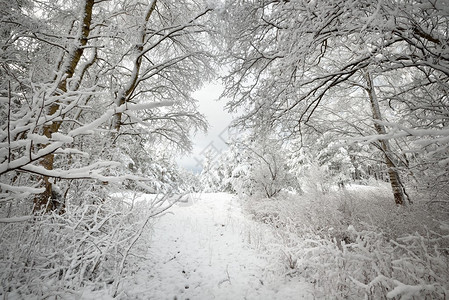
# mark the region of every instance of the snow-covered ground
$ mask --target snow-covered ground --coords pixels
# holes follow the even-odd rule
[[[123,297],[130,299],[308,299],[313,297],[307,292],[307,286],[296,278],[289,281],[283,276],[277,276],[269,270],[268,261],[261,252],[248,242],[256,225],[242,214],[241,205],[236,197],[228,194],[217,193],[191,196],[184,202],[176,204],[154,224],[154,234],[148,243],[149,249],[147,262],[123,288]]]
[[[154,196],[126,193],[114,195],[113,203],[126,199],[129,205],[92,206],[92,212],[68,210],[66,220],[57,217],[34,221],[32,234],[25,236],[27,227],[8,226],[15,230],[4,245],[8,256],[1,269],[3,277],[0,299],[90,299],[94,300],[131,299],[263,299],[380,299],[398,297],[402,299],[442,299],[449,294],[447,265],[448,225],[446,220],[434,224],[428,219],[439,214],[428,215],[426,203],[405,209],[396,207],[389,197],[382,197],[382,189],[372,194],[372,188],[355,188],[332,193],[300,196],[285,194],[277,199],[251,198],[243,202],[234,196],[220,193],[190,195],[156,218],[150,217],[151,226],[143,227],[155,209],[160,209]],[[27,261],[33,241],[46,251],[31,254],[38,263],[32,273],[17,262]],[[56,237],[34,232],[54,233],[62,241],[52,245]],[[89,273],[87,267],[93,263],[103,263]],[[55,258],[56,264],[48,266],[48,257]],[[422,224],[432,225],[431,230],[423,228]],[[61,270],[74,276],[61,276]],[[134,244],[137,235],[141,239]]]

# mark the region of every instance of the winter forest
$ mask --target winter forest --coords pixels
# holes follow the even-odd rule
[[[443,0],[0,0],[0,294],[3,299],[447,299],[449,295],[449,1]],[[201,173],[183,168],[176,159],[192,152],[194,134],[207,131],[209,123],[192,94],[215,80],[225,87],[219,100],[233,116],[232,133],[223,152],[204,154]]]

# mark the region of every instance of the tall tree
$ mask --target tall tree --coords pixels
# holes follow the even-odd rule
[[[61,109],[61,102],[58,98],[68,92],[68,80],[69,82],[77,71],[80,77],[78,80],[82,80],[82,74],[86,72],[87,68],[94,63],[95,56],[91,57],[89,62],[79,66],[89,37],[91,26],[93,11],[95,0],[85,0],[80,3],[78,26],[69,30],[76,32],[71,43],[65,45],[65,51],[62,55],[54,72],[54,85],[43,93],[48,93],[47,97],[54,97],[54,101],[45,108],[47,114],[51,119]],[[35,210],[40,210],[44,208],[47,210],[54,210],[58,204],[52,195],[52,184],[49,176],[44,175],[43,178],[45,188],[44,192],[35,198]],[[55,120],[44,125],[42,129],[43,133],[46,138],[51,139],[53,134],[58,132],[63,121]],[[53,170],[54,166],[54,153],[52,152],[43,157],[40,163],[46,170]],[[49,145],[44,144],[40,146],[44,148]],[[60,117],[64,118],[64,114]]]
[[[405,202],[402,184],[401,185],[399,173],[396,168],[396,165],[393,161],[393,153],[391,149],[390,144],[388,140],[383,139],[380,140],[381,148],[384,154],[385,158],[385,163],[388,169],[389,180],[391,185],[394,197],[395,203],[402,206]],[[368,95],[370,102],[374,121],[375,121],[374,125],[376,132],[380,135],[384,135],[387,133],[385,127],[382,123],[383,119],[379,106],[379,102],[376,93],[372,76],[368,71],[364,75],[366,82],[366,91]]]
[[[255,1],[243,2],[230,0],[220,16],[229,21],[225,26],[226,44],[224,61],[230,63],[231,71],[225,79],[227,88],[224,95],[231,98],[227,106],[232,110],[246,106],[246,112],[239,122],[243,124],[249,124],[260,115],[261,111],[270,118],[270,123],[289,136],[300,134],[310,125],[319,108],[332,103],[333,99],[353,95],[347,93],[352,86],[365,90],[366,84],[363,75],[367,69],[392,79],[400,72],[404,74],[427,73],[430,77],[417,85],[433,85],[436,89],[445,90],[448,84],[449,64],[447,30],[449,22],[446,5],[438,1],[422,1],[418,4],[412,1],[384,1],[376,3],[369,1],[304,1],[300,0],[284,1]],[[373,129],[379,121],[374,116],[372,123]],[[434,132],[435,136],[447,134],[443,131]],[[404,203],[397,198],[397,203]]]
[[[203,1],[107,1],[86,0],[81,1],[20,1],[8,4],[1,21],[7,30],[2,31],[1,115],[6,117],[1,125],[0,175],[2,179],[1,194],[3,200],[10,201],[35,194],[35,209],[55,210],[59,200],[56,184],[59,180],[88,179],[104,182],[144,179],[145,174],[135,174],[123,165],[133,156],[130,145],[146,148],[143,153],[158,153],[149,149],[164,144],[166,151],[188,151],[191,146],[189,135],[191,130],[205,129],[206,124],[202,115],[197,112],[195,101],[190,95],[211,73],[210,60],[206,43],[207,27],[209,9]],[[21,180],[27,176],[31,180]]]

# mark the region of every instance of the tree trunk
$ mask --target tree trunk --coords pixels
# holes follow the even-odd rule
[[[83,19],[80,25],[80,31],[78,40],[74,41],[74,45],[79,45],[69,53],[67,62],[62,65],[62,80],[59,82],[57,94],[61,91],[63,93],[67,91],[67,80],[73,77],[73,76],[84,51],[84,47],[87,43],[90,30],[94,0],[85,0],[82,13],[80,14]],[[54,196],[51,182],[49,177],[43,176],[45,192],[35,197],[34,202],[34,212],[44,209],[46,212],[58,209],[62,212],[64,209],[63,204],[58,201]],[[45,125],[43,129],[43,134],[50,139],[52,134],[58,132],[61,125],[61,121],[57,122],[53,122],[49,125]],[[46,170],[53,170],[54,160],[54,154],[49,154],[40,161],[40,163]],[[58,103],[54,103],[49,107],[48,115],[53,115],[58,111],[60,107]],[[45,149],[46,145],[43,146]]]
[[[387,139],[380,139],[379,141],[385,157],[385,163],[387,167],[388,174],[394,197],[395,203],[398,205],[405,205],[404,193],[402,188],[399,174],[393,161],[393,157],[389,142]],[[372,112],[374,121],[374,125],[376,132],[380,135],[385,135],[386,131],[385,126],[375,121],[382,121],[382,116],[381,114],[377,97],[374,87],[373,80],[370,73],[366,72],[364,75],[367,85],[365,88],[368,94],[371,105]]]

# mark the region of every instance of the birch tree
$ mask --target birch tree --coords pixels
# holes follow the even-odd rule
[[[393,161],[393,154],[388,140],[381,140],[380,142],[382,150],[385,156],[385,163],[388,169],[389,180],[393,191],[394,199],[396,204],[403,205],[405,201],[399,174]],[[366,72],[364,75],[366,82],[366,91],[369,97],[374,121],[380,122],[374,124],[377,134],[381,135],[385,135],[386,131],[385,127],[380,123],[383,119],[379,106],[379,104],[374,86],[373,79],[370,73]]]

